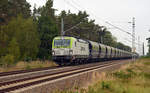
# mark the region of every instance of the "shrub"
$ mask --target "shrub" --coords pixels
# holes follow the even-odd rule
[[[27,65],[25,69],[27,70],[31,69],[31,66],[29,65]]]
[[[102,84],[101,82],[102,89],[110,89],[111,83],[110,82],[102,81]]]
[[[2,66],[7,67],[13,65],[15,62],[14,56],[9,54],[3,57],[1,57],[1,62]]]
[[[150,73],[144,73],[144,77],[147,77],[145,78],[150,79]]]
[[[90,88],[89,86],[88,91],[87,93],[96,93],[96,92],[91,86]]]
[[[132,75],[130,76],[136,75],[138,74],[131,69],[129,68],[125,70],[130,74]]]
[[[132,77],[131,73],[126,73],[122,71],[118,71],[118,72],[113,73],[114,76],[121,79],[128,79]]]

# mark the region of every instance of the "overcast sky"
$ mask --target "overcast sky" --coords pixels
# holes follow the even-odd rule
[[[80,10],[84,11],[85,9],[89,15],[90,13],[90,18],[96,20],[96,23],[102,25],[107,26],[114,36],[117,37],[117,40],[120,41],[125,44],[131,46],[132,44],[132,43],[128,41],[132,41],[131,36],[119,30],[115,29],[109,25],[105,23],[107,21],[113,24],[114,25],[119,27],[131,33],[132,33],[132,29],[131,24],[127,23],[130,22],[131,22],[133,17],[135,17],[136,23],[136,38],[139,36],[140,36],[140,41],[145,43],[146,53],[148,50],[146,38],[149,37],[150,37],[150,32],[147,31],[150,29],[150,0],[54,0],[54,8],[58,10],[55,14],[59,14],[61,10],[71,10],[71,12],[76,13]],[[36,7],[42,6],[45,4],[46,0],[27,0],[32,6],[33,7],[35,3],[36,5]],[[138,44],[138,39],[136,39],[136,41]],[[137,46],[136,51],[138,51],[138,47]],[[142,49],[142,45],[140,49],[141,51]]]

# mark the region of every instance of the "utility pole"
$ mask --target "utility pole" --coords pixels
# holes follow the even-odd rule
[[[64,22],[62,17],[61,19],[61,36],[65,35],[64,34]]]
[[[144,43],[143,41],[143,57],[145,54]]]
[[[135,18],[133,16],[132,23],[132,60],[135,61],[134,53],[135,51]]]
[[[149,47],[147,56],[150,56],[150,37],[145,40],[148,40],[148,47]],[[150,33],[150,28],[149,31]]]
[[[140,55],[140,36],[138,36],[138,51]]]
[[[145,39],[148,40],[148,45],[149,49],[148,50],[148,54],[146,55],[150,56],[150,38]]]

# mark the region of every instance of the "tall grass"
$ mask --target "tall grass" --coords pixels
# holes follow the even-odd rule
[[[56,64],[54,62],[50,61],[34,61],[28,62],[20,61],[22,62],[18,62],[16,65],[9,67],[2,68],[1,66],[0,71],[1,72],[13,71],[20,70],[25,70],[29,69],[40,68],[49,67],[56,66]]]
[[[59,93],[150,93],[150,58],[142,58],[133,63],[129,64],[124,66],[120,69],[116,71],[112,72],[108,72],[104,74],[103,78],[98,78],[99,80],[99,82],[95,83],[96,84],[90,86],[86,89],[81,88],[75,91],[68,91],[56,92]]]

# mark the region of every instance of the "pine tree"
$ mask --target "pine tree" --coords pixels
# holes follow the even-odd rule
[[[9,23],[7,22],[13,18],[11,17],[17,17],[18,14],[22,14],[24,18],[26,18],[30,17],[31,11],[30,9],[31,5],[25,0],[0,0],[0,24],[4,24]]]
[[[53,20],[55,18],[55,14],[54,16],[55,12],[55,9],[51,8],[53,7],[53,0],[47,0],[45,7],[44,5],[41,13],[41,15],[46,16],[50,16]]]
[[[55,9],[51,8],[53,7],[53,0],[47,0],[46,5],[38,9],[37,12],[41,14],[41,18],[40,16],[37,22],[38,24],[38,30],[40,37],[41,42],[38,55],[38,58],[43,59],[49,59],[51,58],[52,42],[53,38],[58,35],[58,29],[56,23],[55,16],[54,11],[55,13]]]
[[[39,50],[38,57],[42,59],[50,59],[51,55],[52,43],[53,38],[58,35],[58,32],[56,24],[54,22],[50,17],[46,16],[41,16],[38,21],[38,28],[40,36],[41,42]]]

